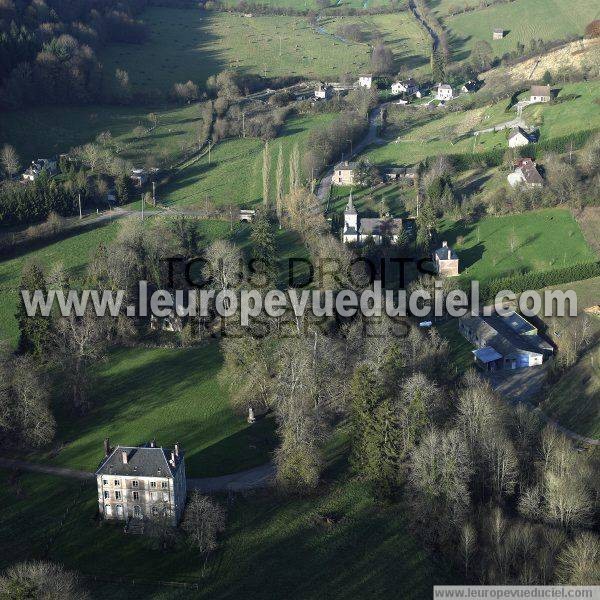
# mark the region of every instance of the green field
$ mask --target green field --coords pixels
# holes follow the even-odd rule
[[[34,260],[47,267],[61,262],[71,278],[76,281],[83,274],[89,260],[100,243],[108,243],[114,238],[118,229],[118,223],[112,222],[108,224],[92,225],[73,232],[66,232],[64,239],[52,242],[43,242],[28,251],[19,252],[12,258],[0,261],[0,339],[15,343],[18,335],[17,323],[14,316],[16,311],[19,285],[23,266],[27,260]],[[203,243],[207,243],[219,237],[228,237],[230,228],[225,221],[203,220],[198,224]]]
[[[143,45],[118,44],[109,46],[102,54],[105,71],[112,75],[118,67],[127,70],[134,88],[169,91],[175,83],[191,79],[202,87],[209,76],[227,69],[238,69],[243,72],[271,76],[300,75],[304,77],[334,79],[345,73],[358,73],[368,68],[371,48],[367,44],[340,40],[333,35],[342,19],[336,18],[323,19],[324,32],[317,32],[304,17],[270,16],[255,16],[247,18],[240,14],[213,13],[192,9],[150,8],[142,15],[150,29],[150,39]],[[427,40],[408,12],[359,18],[371,40],[378,31],[395,54],[398,66],[416,67],[426,64],[428,52]]]
[[[560,424],[586,436],[598,439],[600,438],[600,344],[597,343],[594,347],[586,352],[579,360],[577,364],[566,372],[556,384],[552,387],[548,396],[540,405],[544,413],[557,420]],[[600,321],[599,317],[590,318]]]
[[[100,132],[110,131],[119,156],[142,166],[150,155],[163,159],[171,160],[181,152],[182,148],[190,146],[196,141],[197,133],[201,126],[200,107],[195,104],[182,107],[160,108],[108,106],[52,107],[38,107],[0,113],[0,140],[14,146],[20,155],[24,165],[35,158],[68,152],[71,148],[93,141]],[[147,117],[153,111],[159,118],[157,127],[140,136],[133,135],[134,130],[141,126],[147,130],[152,126]]]
[[[402,115],[390,118],[391,123],[386,130],[381,142],[370,147],[365,154],[375,164],[411,165],[428,157],[441,154],[483,152],[499,148],[508,148],[508,130],[472,136],[472,132],[485,129],[516,118],[515,111],[506,111],[509,102],[503,100],[495,104],[481,108],[458,112],[444,113],[436,118],[420,117],[415,124],[402,122]],[[600,95],[600,81],[591,81],[557,86],[559,90],[558,100],[565,97],[565,101],[528,106],[522,114],[527,124],[539,127],[540,142],[600,127],[600,111],[595,101]]]
[[[0,568],[24,558],[41,557],[61,563],[84,574],[137,580],[138,585],[85,582],[97,590],[97,598],[192,598],[216,600],[230,598],[313,600],[324,598],[348,599],[361,598],[385,599],[397,596],[399,588],[407,600],[426,598],[431,594],[432,584],[451,583],[449,568],[437,562],[422,549],[418,539],[408,533],[402,506],[378,504],[366,484],[342,478],[323,487],[319,496],[302,499],[286,498],[270,493],[236,497],[230,506],[228,523],[221,547],[208,565],[206,576],[200,580],[202,561],[186,545],[166,552],[153,547],[151,538],[123,535],[122,528],[96,523],[97,493],[94,485],[35,474],[24,474],[19,478],[20,497],[5,473],[0,472],[0,502],[4,509],[0,529],[4,542],[0,551]],[[190,582],[201,580],[198,591],[147,586],[157,580]],[[323,521],[328,515],[335,521],[330,526]]]
[[[254,138],[236,138],[223,141],[216,145],[211,153],[210,162],[207,153],[203,158],[180,170],[167,186],[160,188],[161,201],[166,204],[189,205],[197,204],[207,197],[211,198],[215,204],[222,205],[231,203],[249,206],[262,201],[262,160],[263,142]],[[272,161],[271,178],[274,194],[274,185],[279,143],[282,144],[284,159],[284,172],[288,173],[288,158],[294,144],[298,144],[301,156],[304,144],[311,129],[323,126],[335,117],[331,113],[293,118],[287,121],[278,138],[269,143]]]
[[[578,0],[574,2],[570,0],[515,0],[514,2],[502,3],[485,9],[477,10],[445,19],[444,24],[450,33],[450,38],[455,60],[468,59],[474,43],[481,40],[489,41],[496,56],[501,56],[505,53],[516,49],[518,43],[523,43],[527,49],[531,40],[551,41],[574,36],[582,36],[586,25],[598,16],[598,0]],[[506,36],[501,40],[492,40],[492,31],[496,28],[503,28]]]
[[[447,240],[452,247],[456,249],[459,257],[461,278],[482,281],[524,271],[542,271],[574,264],[595,261],[597,257],[587,244],[576,221],[567,209],[545,209],[520,214],[486,217],[475,223],[467,225],[463,222],[442,221],[439,231],[440,239]],[[514,234],[516,241],[514,252],[510,249],[510,239]],[[463,242],[458,244],[456,239],[463,235]]]
[[[57,400],[57,421],[60,425],[52,449],[32,455],[32,459],[84,470],[95,470],[102,457],[103,438],[109,437],[113,444],[136,445],[156,438],[158,444],[167,446],[179,441],[186,453],[186,470],[189,477],[220,475],[267,463],[272,445],[272,422],[268,419],[259,420],[254,426],[249,426],[243,417],[235,416],[230,407],[227,393],[217,379],[222,360],[218,344],[206,343],[199,347],[183,349],[161,348],[137,348],[113,350],[107,360],[93,369],[92,410],[82,418],[75,417]]]

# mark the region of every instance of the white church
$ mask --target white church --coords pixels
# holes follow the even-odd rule
[[[359,218],[358,214],[353,204],[352,193],[350,193],[350,197],[344,212],[343,243],[364,242],[371,238],[376,244],[380,244],[385,237],[393,243],[397,243],[403,228],[403,222],[401,218],[392,218],[388,217],[378,218]]]

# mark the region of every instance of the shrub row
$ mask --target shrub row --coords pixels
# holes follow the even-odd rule
[[[595,262],[578,264],[547,271],[538,271],[494,279],[482,282],[480,286],[480,297],[485,302],[493,301],[497,293],[503,290],[510,290],[516,293],[520,293],[526,290],[538,290],[545,287],[564,284],[600,276],[600,261]],[[470,282],[465,280],[461,286],[466,292]]]

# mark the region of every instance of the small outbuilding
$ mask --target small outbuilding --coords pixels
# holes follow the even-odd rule
[[[504,38],[505,34],[505,33],[504,29],[496,28],[493,31],[493,40],[499,40]]]

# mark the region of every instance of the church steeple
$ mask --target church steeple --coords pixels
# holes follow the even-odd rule
[[[352,191],[351,189],[349,199],[344,212],[347,214],[356,214],[357,212],[353,204]]]

